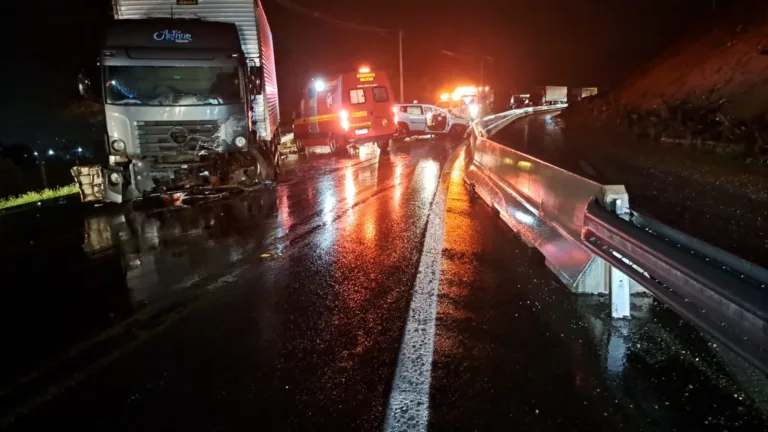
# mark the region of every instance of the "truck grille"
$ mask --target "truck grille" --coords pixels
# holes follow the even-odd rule
[[[218,121],[139,121],[134,124],[139,152],[144,155],[182,151],[186,150],[193,151],[201,144],[212,143],[219,127]]]

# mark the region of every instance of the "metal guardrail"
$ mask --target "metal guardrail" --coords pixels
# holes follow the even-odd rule
[[[548,266],[572,289],[579,292],[584,291],[583,286],[589,283],[590,276],[599,279],[604,276],[599,271],[586,273],[594,261],[591,253],[581,242],[584,214],[587,204],[596,198],[603,202],[612,203],[617,212],[628,213],[628,198],[623,186],[604,186],[523,153],[501,145],[488,138],[492,133],[515,119],[537,112],[559,110],[561,106],[518,109],[484,118],[474,123],[475,136],[471,138],[473,165],[467,173],[467,177],[479,195],[494,205],[505,220],[530,245],[538,248],[546,256]]]
[[[592,201],[587,207],[582,237],[586,246],[596,254],[643,286],[680,315],[696,325],[755,365],[768,374],[768,303],[766,270],[637,213],[629,221],[616,217]],[[652,230],[648,225],[656,227],[665,234]]]
[[[479,195],[497,209],[501,217],[530,245],[538,248],[546,257],[548,266],[575,292],[597,292],[582,288],[586,285],[603,284],[610,276],[598,262],[606,262],[633,280],[638,291],[642,286],[673,310],[768,374],[768,271],[641,214],[629,211],[629,199],[623,187],[599,184],[494,142],[488,137],[513,120],[540,111],[561,109],[561,106],[510,111],[476,121],[473,126],[475,134],[470,141],[474,162],[467,172],[467,179]]]
[[[489,137],[515,119],[538,112],[547,111],[560,110],[566,108],[568,104],[555,105],[534,107],[511,110],[481,118],[473,123],[476,134],[483,137]]]

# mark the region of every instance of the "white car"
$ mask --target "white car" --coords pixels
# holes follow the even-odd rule
[[[403,104],[395,105],[395,112],[397,116],[398,132],[398,137],[406,137],[420,135],[433,135],[448,134],[456,136],[463,136],[470,124],[470,120],[456,113],[451,113],[434,105],[413,103],[414,104]]]

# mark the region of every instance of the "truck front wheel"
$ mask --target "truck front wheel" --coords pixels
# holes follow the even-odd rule
[[[250,150],[251,155],[255,161],[255,167],[257,171],[256,175],[259,180],[277,182],[277,168],[271,161],[271,157],[265,156],[266,151],[268,150],[259,148]]]

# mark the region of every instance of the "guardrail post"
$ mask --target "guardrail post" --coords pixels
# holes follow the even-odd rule
[[[630,318],[630,291],[629,278],[626,274],[611,266],[610,273],[610,285],[611,307],[612,318]]]
[[[607,264],[611,267],[608,275],[610,283],[611,313],[613,319],[621,319],[630,318],[630,280],[628,276],[616,268]],[[624,187],[606,186],[605,189],[604,204],[611,211],[615,213],[620,217],[625,217],[629,215],[629,207],[628,196]]]

